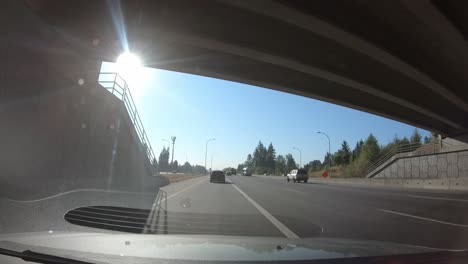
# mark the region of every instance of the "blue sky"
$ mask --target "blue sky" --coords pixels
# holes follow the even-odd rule
[[[363,112],[312,99],[249,85],[193,75],[155,69],[144,68],[137,71],[138,78],[133,78],[135,74],[126,76],[144,126],[156,155],[158,158],[162,147],[168,144],[161,139],[169,140],[171,136],[177,136],[174,156],[179,163],[187,161],[193,164],[204,165],[206,139],[217,138],[209,144],[207,168],[209,168],[213,155],[213,169],[220,169],[230,166],[237,167],[256,146],[260,140],[266,145],[272,142],[278,154],[292,153],[299,164],[299,153],[293,147],[302,148],[302,165],[314,159],[322,160],[328,149],[328,142],[325,136],[315,132],[323,131],[330,135],[332,152],[336,151],[345,139],[353,148],[358,140],[364,139],[372,132],[382,145],[391,141],[394,135],[410,137],[415,127]],[[118,71],[116,64],[104,62],[100,71]],[[422,136],[429,135],[428,131],[420,130]]]

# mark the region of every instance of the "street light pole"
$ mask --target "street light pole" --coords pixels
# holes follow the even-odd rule
[[[294,147],[292,148],[296,150],[299,152],[300,156],[300,164],[299,168],[303,167],[302,166],[302,153],[301,149]]]
[[[173,136],[171,138],[173,147],[172,152],[172,156],[171,163],[173,163],[174,157],[174,146],[176,138],[177,137]]]
[[[328,150],[329,156],[329,166],[331,169],[331,154],[330,143],[330,139],[328,135],[326,133],[322,132],[318,131],[320,132],[317,132],[317,133],[325,135],[327,137],[329,145],[329,152]]]
[[[207,165],[207,152],[208,144],[210,141],[214,141],[215,139],[216,138],[212,138],[208,140],[207,140],[206,144],[205,155],[205,170],[208,170],[206,169]]]

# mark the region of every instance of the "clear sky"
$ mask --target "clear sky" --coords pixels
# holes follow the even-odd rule
[[[413,131],[414,127],[378,116],[312,99],[249,85],[193,75],[155,69],[144,68],[138,71],[138,79],[128,75],[130,88],[148,136],[157,158],[163,146],[168,146],[162,139],[170,140],[171,135],[176,137],[174,158],[180,163],[187,161],[193,164],[204,165],[205,155],[205,143],[210,138],[217,138],[214,142],[209,142],[207,167],[209,168],[213,155],[213,169],[222,169],[229,166],[235,167],[246,159],[247,155],[252,152],[260,140],[266,145],[272,142],[278,154],[292,153],[299,164],[299,153],[293,147],[302,148],[302,165],[314,159],[322,160],[328,149],[328,142],[325,136],[315,132],[322,131],[330,136],[332,153],[340,148],[342,141],[347,140],[352,149],[358,140],[364,139],[372,132],[382,145],[390,141],[395,135],[409,137]],[[100,71],[117,71],[117,65],[104,62]],[[420,130],[423,137],[430,132]]]

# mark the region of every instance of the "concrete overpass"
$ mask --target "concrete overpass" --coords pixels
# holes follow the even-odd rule
[[[468,142],[468,76],[466,72],[468,65],[468,22],[464,14],[468,13],[468,4],[464,1],[264,1],[178,1],[126,1],[116,2],[74,1],[38,1],[12,2],[3,4],[2,24],[9,37],[5,45],[10,47],[22,43],[15,52],[30,51],[41,58],[41,65],[61,70],[64,75],[74,79],[77,73],[86,71],[86,61],[115,60],[128,43],[129,49],[142,57],[146,66],[202,75],[245,83],[301,95],[365,111],[417,126]],[[27,37],[41,36],[41,44],[24,45]],[[72,66],[60,67],[71,60],[85,67]],[[28,67],[38,67],[32,63]],[[24,20],[25,15],[32,19]]]

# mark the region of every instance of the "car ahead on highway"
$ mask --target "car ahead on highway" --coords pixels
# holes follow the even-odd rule
[[[225,175],[223,171],[215,170],[216,171],[212,171],[210,175],[210,182],[218,182],[225,183]]]
[[[303,169],[294,169],[286,176],[288,182],[292,180],[294,182],[299,182],[304,181],[302,182],[307,183],[309,177],[307,171]]]

